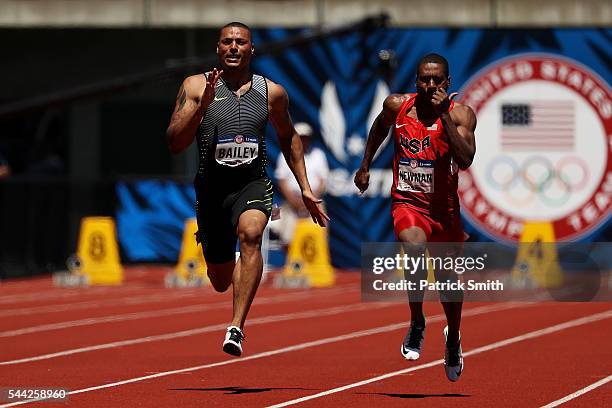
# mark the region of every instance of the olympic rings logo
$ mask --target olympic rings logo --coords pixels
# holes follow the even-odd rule
[[[550,207],[559,207],[568,202],[572,193],[584,189],[590,176],[589,169],[585,161],[577,156],[568,156],[560,159],[554,164],[547,158],[543,156],[531,156],[519,164],[513,157],[501,155],[490,161],[486,168],[486,180],[489,185],[504,194],[504,198],[512,204],[523,207],[533,203],[537,196],[541,202]],[[527,190],[527,195],[520,197],[515,193],[522,187]]]

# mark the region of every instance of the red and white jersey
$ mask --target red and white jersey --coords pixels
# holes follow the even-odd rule
[[[393,128],[393,137],[395,150],[393,165],[393,182],[391,194],[394,201],[399,201],[407,204],[422,212],[433,214],[447,215],[458,210],[459,202],[457,193],[458,179],[458,169],[452,160],[448,137],[439,118],[430,126],[426,126],[418,120],[407,115],[408,110],[415,104],[416,94],[409,94],[407,99],[402,103]],[[452,100],[449,111],[455,107]]]

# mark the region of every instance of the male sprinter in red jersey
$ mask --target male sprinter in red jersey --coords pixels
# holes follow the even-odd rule
[[[475,153],[475,136],[476,118],[472,108],[451,101],[457,93],[447,95],[450,79],[447,59],[437,54],[427,54],[418,63],[416,82],[417,94],[391,94],[384,102],[383,109],[374,122],[370,131],[363,160],[354,180],[361,193],[369,187],[369,167],[374,155],[391,128],[395,147],[393,169],[394,177],[392,189],[392,212],[395,233],[399,241],[411,248],[422,248],[429,242],[462,242],[464,238],[457,193],[458,179],[458,168],[464,170],[471,166]],[[448,325],[444,330],[446,349],[444,363],[446,375],[450,381],[457,381],[463,369],[463,360],[459,334],[463,293],[455,291],[446,293],[442,290],[440,294]],[[422,308],[423,292],[411,291],[409,302],[411,313],[411,325],[401,347],[402,355],[410,361],[420,358],[425,329],[425,320]],[[436,271],[436,278],[441,281],[440,274],[446,271]],[[446,270],[449,278],[453,279],[452,272]]]
[[[308,181],[300,136],[294,128],[288,111],[289,99],[283,87],[259,75],[253,74],[250,68],[251,58],[255,51],[249,27],[239,22],[233,22],[221,27],[217,49],[221,70],[213,69],[211,73],[188,76],[180,88],[167,134],[169,148],[174,154],[183,151],[196,139],[199,152],[199,167],[194,182],[196,194],[196,210],[198,226],[197,240],[201,243],[208,269],[208,275],[215,290],[223,292],[233,285],[233,314],[231,323],[226,332],[222,350],[237,357],[242,354],[243,327],[262,275],[263,265],[261,249],[262,235],[272,209],[272,184],[266,172],[267,161],[265,129],[269,119],[276,131],[281,150],[301,189],[302,199],[314,222],[326,227],[329,218],[322,208],[322,201],[314,196]],[[237,237],[240,242],[240,257],[236,263],[235,250]]]

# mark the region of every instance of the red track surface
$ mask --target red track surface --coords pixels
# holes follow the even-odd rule
[[[209,289],[163,289],[163,269],[132,268],[128,273],[129,280],[121,287],[78,289],[53,288],[50,277],[2,283],[0,287],[0,387],[60,387],[75,391],[66,402],[34,402],[26,406],[135,407],[268,406],[294,400],[300,406],[400,406],[541,407],[582,389],[612,374],[612,354],[609,346],[612,335],[612,308],[609,303],[465,304],[462,330],[466,369],[459,383],[448,383],[440,360],[444,354],[442,330],[445,325],[440,304],[426,303],[428,322],[424,352],[417,362],[404,361],[398,350],[407,326],[408,309],[406,304],[360,303],[358,274],[340,274],[336,287],[327,289],[275,289],[265,283],[260,289],[247,322],[243,358],[233,358],[220,351],[225,326],[231,317],[231,293],[218,294]],[[612,406],[612,381],[568,402],[566,406]],[[411,368],[415,370],[375,380],[377,377]],[[303,402],[298,399],[314,395],[318,397]],[[595,315],[593,321],[575,321]],[[553,332],[540,331],[554,326]],[[516,338],[530,332],[529,338]],[[511,338],[506,344],[493,344]]]

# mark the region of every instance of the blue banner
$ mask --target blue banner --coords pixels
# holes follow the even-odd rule
[[[522,227],[517,222],[527,217],[558,223],[560,239],[609,241],[611,237],[609,194],[612,189],[612,175],[609,171],[609,126],[612,109],[609,83],[612,77],[612,29],[550,29],[528,30],[468,29],[397,29],[357,32],[314,42],[306,46],[286,50],[280,55],[255,57],[253,69],[257,72],[284,86],[290,96],[290,110],[293,120],[309,122],[315,130],[315,143],[325,151],[331,171],[325,200],[331,220],[329,233],[332,262],[337,267],[359,267],[361,242],[393,241],[390,205],[391,167],[394,146],[386,140],[372,164],[370,188],[364,196],[359,196],[352,180],[361,160],[368,130],[388,94],[414,92],[416,65],[423,55],[434,51],[446,57],[450,64],[451,91],[460,91],[461,100],[478,106],[477,155],[473,170],[461,179],[480,189],[475,193],[467,186],[461,194],[466,230],[474,241],[515,240]],[[165,260],[177,257],[184,217],[193,216],[193,192],[177,187],[179,194],[167,183],[158,183],[155,205],[143,205],[129,195],[137,194],[149,204],[154,201],[140,189],[153,187],[146,184],[119,187],[121,207],[118,214],[119,239],[130,260]],[[514,152],[505,148],[511,141],[495,117],[495,106],[520,103],[527,105],[547,96],[567,102],[562,107],[575,118],[564,140],[568,148],[555,153]],[[505,183],[504,169],[492,171],[490,161],[494,154],[518,168],[502,191],[517,196],[523,193],[518,180],[523,174],[523,185],[533,181],[518,170],[536,161],[552,166],[548,172],[556,172],[557,180],[550,177],[531,189],[537,195],[514,205],[506,205],[503,194],[486,185],[486,180]],[[255,45],[287,38],[300,30],[264,29],[253,31]],[[271,161],[268,173],[272,176],[279,149],[273,129],[268,128],[268,150]],[[596,123],[586,135],[582,123]],[[525,89],[540,89],[543,94],[525,93]],[[487,146],[487,137],[500,145]]]
[[[139,262],[153,261],[160,262],[176,262],[179,254],[185,220],[195,217],[195,192],[191,184],[184,184],[171,181],[148,180],[133,182],[118,182],[116,187],[119,206],[117,210],[116,217],[118,239],[123,253],[122,261]]]

